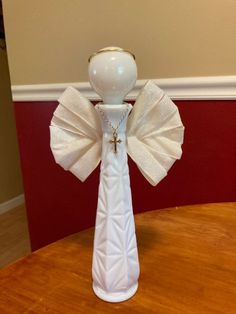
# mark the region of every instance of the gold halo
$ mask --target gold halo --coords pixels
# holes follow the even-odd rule
[[[94,53],[89,57],[88,62],[90,62],[92,58],[98,54],[105,52],[116,51],[121,52],[125,52],[130,54],[133,58],[135,61],[135,55],[129,51],[125,49],[117,47],[109,47],[101,49],[100,50]]]

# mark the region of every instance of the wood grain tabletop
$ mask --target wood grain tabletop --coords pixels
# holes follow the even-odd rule
[[[0,271],[0,314],[47,313],[63,314],[78,313],[122,313],[195,314],[209,313],[214,314],[236,314],[236,203],[209,204],[178,207],[142,213],[135,216],[136,228],[141,271],[138,291],[130,300],[120,303],[107,303],[97,298],[93,293],[91,273],[93,237],[94,230],[90,229],[70,236],[47,246],[33,253]]]

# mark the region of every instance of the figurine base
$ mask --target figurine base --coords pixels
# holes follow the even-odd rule
[[[93,283],[93,290],[96,295],[96,296],[105,301],[109,302],[113,302],[113,303],[117,302],[121,302],[126,300],[132,297],[136,292],[138,288],[138,283],[136,283],[136,284],[126,291],[124,292],[118,292],[110,293],[105,291],[98,287],[96,287]]]

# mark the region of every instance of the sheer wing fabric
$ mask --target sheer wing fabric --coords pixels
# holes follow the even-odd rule
[[[50,146],[56,162],[66,170],[70,171],[82,181],[85,181],[92,171],[96,168],[100,161],[101,157],[101,141],[102,133],[100,120],[91,102],[76,90],[72,87],[68,87],[59,99],[59,104],[53,115],[50,128],[51,140]]]
[[[167,172],[174,162],[181,157],[182,152],[181,147],[184,129],[177,108],[167,95],[151,81],[148,81],[139,95],[135,103],[128,120],[127,129],[127,151],[149,183],[155,185],[159,182],[166,176]],[[72,87],[68,87],[59,99],[59,105],[55,111],[50,126],[51,141],[50,145],[56,162],[62,166],[65,170],[69,170],[83,182],[97,166],[101,160],[102,134],[100,119],[94,107],[89,100]]]
[[[183,139],[184,128],[179,115],[178,109],[168,96],[153,82],[149,80],[139,95],[131,112],[127,126],[127,151],[130,156],[135,162],[143,175],[152,185],[156,185],[166,176],[167,172],[174,163],[176,159],[180,159],[182,153],[181,146]]]

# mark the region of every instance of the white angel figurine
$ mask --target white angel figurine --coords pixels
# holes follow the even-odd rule
[[[127,156],[128,153],[149,183],[155,186],[166,176],[168,171],[175,161],[181,157],[184,128],[177,108],[167,95],[152,81],[148,81],[139,94],[134,105],[123,103],[123,99],[134,86],[137,78],[137,69],[133,54],[123,49],[116,47],[106,47],[90,57],[89,70],[90,84],[101,97],[104,103],[99,103],[94,107],[91,102],[73,87],[68,87],[59,99],[59,105],[55,111],[50,125],[51,139],[51,148],[56,162],[66,170],[70,171],[83,182],[101,161],[97,211],[94,244],[92,272],[93,278],[93,289],[96,295],[105,301],[114,302],[124,301],[134,295],[138,287],[139,267],[138,255],[135,231]]]

